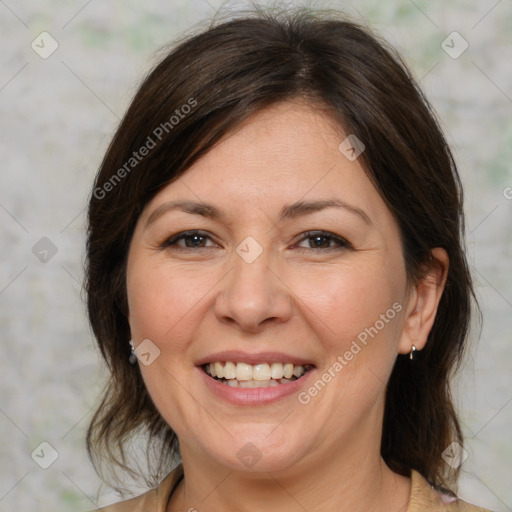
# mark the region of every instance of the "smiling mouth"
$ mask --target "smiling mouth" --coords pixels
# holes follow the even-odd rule
[[[215,380],[231,387],[246,388],[263,388],[277,386],[289,383],[302,378],[304,374],[311,370],[314,366],[310,364],[304,365],[295,365],[291,363],[262,363],[253,365],[245,363],[228,361],[226,362],[217,362],[204,364],[202,367],[206,374]]]

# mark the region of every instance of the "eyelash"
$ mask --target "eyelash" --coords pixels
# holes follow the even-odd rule
[[[352,249],[352,246],[346,239],[325,231],[318,230],[305,232],[302,237],[297,243],[303,242],[305,240],[315,238],[315,237],[324,238],[334,241],[340,245],[338,247],[316,248],[299,248],[302,249],[325,252],[329,251],[347,249]],[[195,251],[199,249],[208,249],[213,247],[186,247],[178,246],[177,242],[196,236],[211,239],[208,233],[198,230],[192,230],[178,233],[165,240],[161,245],[161,249],[166,249],[191,251]]]

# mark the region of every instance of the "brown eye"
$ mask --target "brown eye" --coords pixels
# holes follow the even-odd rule
[[[172,236],[168,239],[162,244],[162,248],[194,249],[207,248],[212,247],[211,245],[209,246],[205,245],[208,240],[211,240],[209,236],[205,233],[197,230],[182,232]]]
[[[338,236],[328,232],[322,231],[317,231],[315,232],[306,232],[300,242],[301,243],[305,241],[308,242],[309,247],[305,247],[314,250],[328,250],[350,248],[351,246],[348,241]],[[304,248],[304,246],[299,245],[297,246]]]

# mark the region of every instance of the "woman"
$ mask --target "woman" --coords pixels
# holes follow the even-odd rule
[[[111,511],[275,510],[280,511],[484,511],[465,503],[453,494],[464,451],[461,432],[450,394],[449,376],[463,354],[474,292],[464,253],[462,191],[454,161],[429,105],[398,55],[370,32],[330,11],[271,12],[258,9],[248,15],[220,23],[179,43],[143,81],[106,154],[96,180],[89,208],[87,293],[90,320],[111,379],[88,431],[88,451],[98,467],[103,460],[136,476],[141,473],[155,490],[105,509]],[[135,433],[147,436],[146,469],[130,457],[128,445]],[[182,460],[169,474],[176,456]]]

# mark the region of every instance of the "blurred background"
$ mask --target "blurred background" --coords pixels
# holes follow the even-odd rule
[[[0,0],[0,127],[0,231],[2,240],[0,271],[0,511],[86,511],[119,499],[100,483],[87,457],[84,440],[87,423],[106,376],[87,323],[81,289],[83,274],[85,209],[93,178],[112,135],[144,74],[156,63],[158,49],[195,27],[206,26],[224,2],[217,0],[173,0],[169,1],[101,0]],[[467,443],[459,494],[468,501],[502,512],[512,510],[512,264],[512,2],[508,0],[365,0],[343,1],[302,3],[306,6],[340,8],[367,21],[401,51],[438,113],[457,160],[465,189],[469,257],[484,318],[481,334],[476,328],[464,370],[458,377],[455,390]],[[229,2],[222,9],[234,9],[247,3]]]

